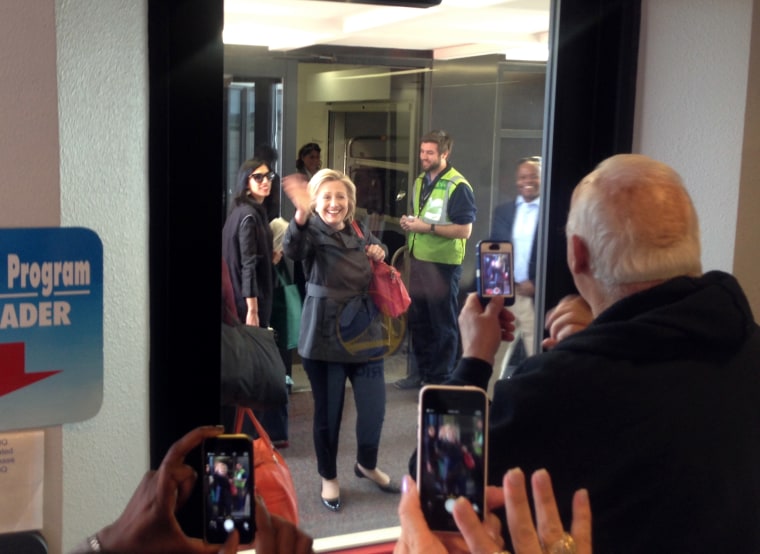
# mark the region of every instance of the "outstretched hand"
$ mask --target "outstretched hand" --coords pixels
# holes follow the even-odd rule
[[[231,534],[223,546],[206,544],[201,539],[186,537],[174,514],[188,499],[197,479],[196,471],[184,462],[186,455],[204,440],[223,433],[223,428],[207,426],[193,429],[171,446],[158,469],[147,472],[121,515],[115,522],[98,532],[98,537],[103,551],[126,553],[157,553],[174,552],[192,554],[230,554],[237,551],[239,540],[237,532]]]
[[[534,523],[526,488],[525,475],[517,468],[508,471],[503,477],[503,487],[487,487],[487,498],[488,512],[484,521],[480,520],[467,500],[461,497],[454,503],[453,516],[461,535],[446,533],[435,533],[430,530],[422,512],[416,486],[410,476],[404,477],[402,498],[398,510],[401,522],[401,533],[393,554],[408,554],[420,552],[439,554],[455,552],[468,552],[476,554],[490,554],[504,549],[500,522],[490,511],[502,506],[506,507],[508,529],[515,554],[544,554],[552,551],[551,546],[561,541],[574,541],[576,554],[592,554],[591,511],[587,490],[579,490],[574,495],[572,509],[573,516],[570,533],[565,533],[560,518],[549,475],[546,470],[539,470],[534,473],[531,480],[536,518]]]
[[[282,178],[281,184],[282,189],[291,201],[296,209],[294,218],[299,225],[304,225],[308,219],[311,209],[311,198],[308,189],[308,182],[305,176],[299,173],[293,173]]]
[[[254,544],[255,552],[278,554],[309,554],[313,552],[313,539],[290,522],[278,516],[269,513],[258,496],[255,503],[256,513],[256,536]]]
[[[514,315],[504,307],[504,299],[500,297],[493,297],[484,309],[476,293],[470,293],[467,297],[459,316],[459,324],[464,357],[474,357],[485,361],[493,365],[495,361],[495,356],[502,340],[509,341],[514,340]]]
[[[542,469],[533,473],[531,480],[536,518],[534,526],[523,472],[518,468],[508,470],[503,479],[503,488],[488,487],[503,495],[510,537],[516,554],[542,554],[552,551],[551,546],[567,536],[563,528],[548,471]],[[571,529],[569,534],[575,544],[577,554],[592,554],[591,531],[591,510],[587,491],[581,488],[573,496]]]
[[[184,462],[185,456],[205,439],[217,436],[224,432],[223,427],[206,426],[192,430],[172,445],[157,470],[147,472],[120,517],[113,523],[97,533],[103,551],[125,554],[163,554],[169,552],[180,554],[232,554],[237,552],[239,545],[239,535],[236,530],[231,533],[223,545],[206,544],[203,540],[186,536],[175,517],[175,511],[186,503],[198,478],[195,470]],[[260,500],[256,499],[254,506],[257,530],[253,546],[257,551],[278,554],[307,554],[312,552],[312,538],[284,519],[270,514]]]
[[[485,522],[481,521],[468,501],[462,498],[456,500],[453,510],[453,516],[462,534],[444,533],[434,533],[429,528],[422,511],[416,485],[410,476],[406,475],[403,481],[403,493],[398,510],[401,523],[401,534],[394,548],[394,554],[415,554],[423,552],[427,554],[466,553],[477,553],[488,554],[502,550],[504,542],[500,534],[501,525],[496,517],[492,513],[487,513]]]

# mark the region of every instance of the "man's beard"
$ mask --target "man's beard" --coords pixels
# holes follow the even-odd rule
[[[436,172],[440,170],[442,166],[442,160],[438,160],[434,162],[433,162],[427,167],[426,171],[429,172]]]

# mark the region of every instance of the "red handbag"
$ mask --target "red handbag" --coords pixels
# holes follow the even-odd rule
[[[383,261],[377,261],[370,259],[373,272],[373,276],[369,286],[368,292],[373,301],[382,314],[395,318],[399,317],[405,313],[411,304],[411,299],[399,271]],[[352,225],[360,238],[365,239],[357,222],[353,220]]]
[[[248,417],[257,431],[259,438],[253,440],[254,472],[255,494],[261,498],[268,511],[289,521],[297,526],[299,522],[297,496],[291,473],[284,459],[274,446],[270,438],[250,408],[238,407],[236,413],[235,432],[241,434],[244,416]]]
[[[396,318],[404,314],[408,309],[411,303],[411,299],[405,286],[398,270],[382,261],[377,261],[371,260],[373,271],[373,277],[368,291],[374,302],[378,308],[384,315]]]

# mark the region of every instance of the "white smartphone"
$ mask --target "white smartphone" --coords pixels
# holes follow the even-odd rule
[[[418,410],[417,481],[422,509],[430,529],[436,531],[458,532],[453,516],[453,505],[457,498],[466,497],[482,520],[485,513],[485,493],[487,470],[488,399],[484,390],[477,387],[463,386],[427,385],[420,390]]]
[[[511,242],[501,241],[480,241],[477,245],[476,252],[477,256],[476,277],[478,294],[482,301],[488,302],[491,297],[503,296],[505,305],[513,305],[515,300],[513,248]]]
[[[204,540],[212,544],[223,544],[234,529],[238,530],[241,544],[251,544],[255,538],[253,449],[251,437],[244,434],[230,434],[207,439],[203,442],[202,459],[204,464],[203,479],[204,511]]]

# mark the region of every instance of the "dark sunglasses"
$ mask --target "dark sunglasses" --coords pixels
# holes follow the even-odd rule
[[[271,182],[274,178],[275,172],[271,171],[268,173],[253,173],[248,177],[254,179],[257,183],[261,183],[265,178]]]

